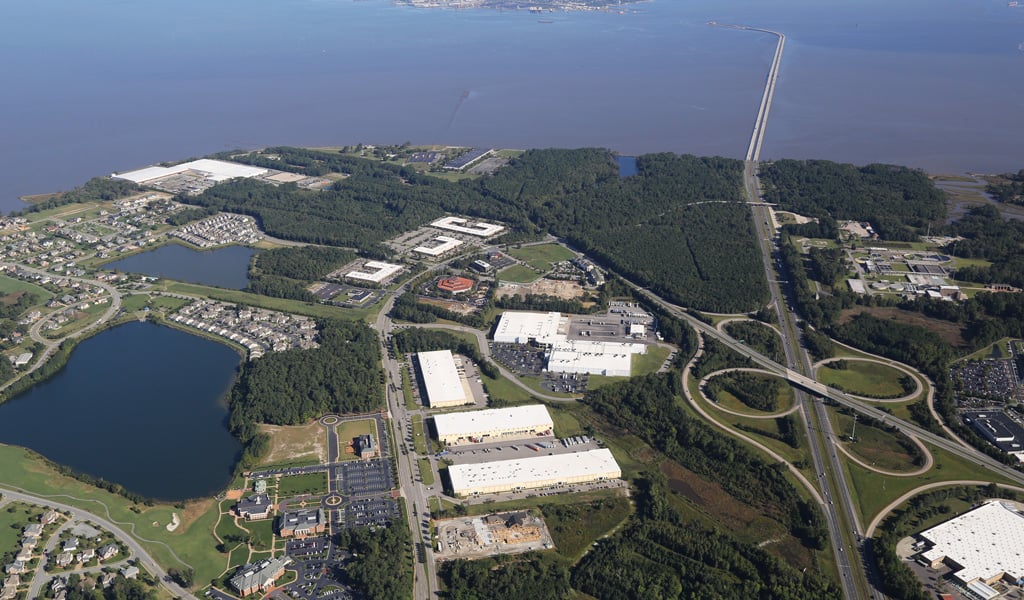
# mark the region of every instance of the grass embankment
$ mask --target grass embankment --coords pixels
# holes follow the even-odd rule
[[[195,581],[202,582],[219,576],[223,569],[224,557],[216,551],[216,541],[211,534],[219,512],[214,500],[202,500],[189,502],[184,510],[162,503],[149,507],[133,503],[125,498],[86,484],[58,473],[36,454],[23,448],[4,445],[0,445],[0,481],[6,486],[81,508],[113,521],[130,534],[134,530],[136,537],[153,557],[165,568],[181,568],[188,565],[195,569]],[[168,532],[165,526],[171,521],[172,512],[177,512],[182,524],[173,532]],[[186,564],[174,559],[168,547]]]
[[[409,374],[409,367],[404,365],[401,368],[402,386],[403,396],[406,408],[410,412],[417,410],[419,407],[415,399]]]
[[[824,364],[818,369],[817,378],[824,385],[837,386],[849,393],[874,398],[899,398],[906,394],[899,381],[906,374],[893,367],[875,362],[859,360],[846,360],[845,368],[839,369],[836,362]]]
[[[535,270],[548,271],[552,268],[554,263],[570,260],[576,255],[570,250],[558,244],[542,244],[514,248],[509,251],[510,255],[525,262]]]
[[[207,297],[213,300],[259,307],[272,310],[323,318],[333,318],[355,320],[366,319],[377,312],[374,307],[344,308],[328,305],[276,298],[239,291],[194,284],[164,280],[157,284],[161,291]]]
[[[6,296],[19,293],[28,293],[35,295],[39,304],[43,304],[55,295],[54,294],[39,286],[32,283],[4,275],[0,275],[0,296]]]
[[[415,451],[419,454],[424,455],[428,453],[428,443],[425,435],[424,434],[424,426],[422,416],[418,414],[411,415],[411,419],[413,432],[413,442]]]

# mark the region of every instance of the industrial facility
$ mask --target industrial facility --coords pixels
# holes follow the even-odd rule
[[[535,437],[552,435],[553,423],[546,407],[538,404],[504,408],[441,414],[433,417],[439,441],[448,445],[460,445],[524,439]]]
[[[955,578],[972,593],[984,600],[999,596],[999,592],[990,586],[1002,580],[1012,585],[1020,585],[1024,579],[1024,517],[1012,507],[994,499],[975,509],[923,532],[917,536],[923,540],[916,544],[927,546],[920,555],[921,561],[933,568],[939,568],[944,565],[950,567]]]
[[[621,478],[621,471],[609,449],[604,448],[584,452],[539,456],[523,459],[505,460],[481,463],[452,465],[448,469],[454,495],[463,497],[468,496],[589,483]]]
[[[507,311],[502,314],[494,333],[494,342],[498,343],[550,345],[558,341],[564,340],[568,329],[568,318],[557,312],[544,313],[520,311]]]
[[[421,352],[416,355],[419,368],[420,383],[428,404],[432,408],[456,406],[473,402],[472,395],[466,380],[450,350],[437,350],[439,351]]]
[[[364,270],[352,270],[345,273],[345,277],[358,280],[367,281],[380,284],[389,279],[402,270],[404,267],[400,265],[371,260],[366,262],[362,268]]]
[[[441,257],[465,243],[461,240],[445,236],[437,236],[425,244],[412,249],[413,252],[433,258]]]
[[[246,178],[259,176],[267,173],[269,169],[210,159],[199,159],[170,167],[152,166],[137,170],[113,175],[113,178],[128,180],[138,184],[144,184],[158,179],[191,171],[215,182],[220,182],[235,178]]]
[[[609,376],[631,376],[632,355],[646,353],[647,346],[642,343],[569,339],[570,321],[569,317],[556,312],[542,313],[518,311],[507,311],[502,314],[494,334],[494,343],[531,344],[548,347],[546,354],[546,370],[559,373],[604,375]],[[629,325],[630,336],[635,339],[646,335],[642,322]]]
[[[1024,462],[1024,430],[1001,410],[983,412],[969,411],[962,414],[964,421],[970,425],[991,443],[1004,452],[1017,458],[1018,461]]]
[[[438,220],[431,223],[431,226],[441,229],[475,236],[485,238],[493,236],[504,230],[505,226],[481,222],[470,222],[466,219],[450,216]]]

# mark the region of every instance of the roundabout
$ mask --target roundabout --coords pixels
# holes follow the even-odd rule
[[[341,418],[335,415],[325,415],[318,421],[323,425],[328,426],[328,427],[337,425],[341,422]]]

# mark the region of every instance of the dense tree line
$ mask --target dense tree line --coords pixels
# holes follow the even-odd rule
[[[722,391],[731,394],[747,406],[756,410],[771,412],[778,410],[778,396],[786,385],[778,378],[759,374],[744,372],[733,372],[720,375],[708,381],[705,386],[708,396],[718,402]]]
[[[630,431],[667,456],[706,479],[717,483],[729,494],[793,530],[797,524],[792,521],[791,509],[800,500],[794,488],[785,478],[783,467],[767,463],[751,450],[689,415],[680,405],[682,392],[679,377],[672,374],[656,374],[631,379],[623,383],[604,387],[586,394],[584,401],[616,426]]]
[[[67,576],[65,600],[154,600],[158,597],[152,586],[155,582],[148,584],[141,580],[127,579],[122,576],[118,576],[109,587],[97,586],[87,591],[82,586],[82,575],[74,573]]]
[[[948,246],[946,251],[963,258],[981,258],[991,262],[991,266],[978,266],[972,265],[961,267],[955,274],[958,280],[987,284],[999,283],[1024,288],[1024,222],[1013,219],[1004,219],[994,206],[985,205],[972,209],[964,216],[950,225],[948,233],[963,238]]]
[[[306,288],[306,283],[285,277],[263,274],[250,274],[248,284],[244,290],[253,293],[273,297],[289,299],[312,303],[317,301],[316,296]]]
[[[476,560],[457,560],[440,563],[439,574],[448,590],[443,597],[454,600],[562,600],[570,597],[569,571],[563,560],[552,554],[529,553],[524,555],[504,555]]]
[[[775,421],[779,431],[777,432],[768,430],[760,427],[752,426],[737,422],[733,424],[735,428],[745,432],[753,433],[774,439],[785,443],[795,449],[800,448],[800,441],[794,421],[790,415],[776,418]]]
[[[764,355],[776,362],[784,362],[780,336],[774,329],[752,321],[739,321],[725,324],[725,330],[731,337],[740,340]]]
[[[994,197],[997,201],[1010,204],[1024,205],[1024,169],[1022,169],[1015,174],[1003,174],[1004,182],[990,182],[985,189],[987,193]]]
[[[347,549],[356,557],[341,566],[343,578],[366,600],[399,600],[411,598],[413,585],[412,555],[409,530],[404,518],[392,519],[388,526],[381,528],[342,528],[337,540],[338,545]]]
[[[704,341],[704,352],[694,365],[691,371],[694,376],[700,379],[709,374],[726,368],[739,367],[751,367],[753,364],[751,360],[712,338],[706,337]]]
[[[660,473],[652,473],[639,482],[637,515],[624,529],[610,538],[599,541],[572,571],[573,588],[603,600],[630,600],[637,598],[656,600],[680,600],[694,598],[745,599],[819,599],[840,598],[840,592],[824,578],[810,570],[802,574],[755,545],[741,543],[718,530],[710,528],[697,521],[684,520],[668,503],[670,493]]]
[[[393,319],[407,321],[413,323],[433,323],[439,318],[457,322],[472,327],[479,328],[484,325],[482,313],[463,314],[452,311],[442,306],[418,301],[415,292],[409,291],[397,298],[389,314]]]
[[[307,281],[313,281],[322,279],[345,264],[355,259],[356,255],[353,251],[341,248],[317,246],[305,246],[301,247],[288,247],[262,251],[254,257],[251,272]]]
[[[861,167],[821,160],[780,160],[760,167],[759,173],[766,201],[778,204],[780,208],[813,217],[870,221],[875,230],[883,239],[908,241],[916,239],[917,233],[910,228],[921,228],[945,216],[945,198],[923,171],[893,165],[873,164]]]
[[[602,307],[598,304],[591,304],[590,308],[585,308],[579,299],[566,299],[550,295],[527,294],[524,298],[517,295],[506,296],[499,298],[495,297],[492,304],[496,307],[508,310],[518,310],[548,312],[560,312],[574,314],[586,314],[600,311]]]
[[[11,214],[23,214],[42,211],[61,206],[76,203],[110,201],[125,197],[140,191],[139,186],[128,180],[103,177],[96,177],[89,180],[84,184],[69,191],[57,194],[42,202],[35,203]]]
[[[344,413],[366,412],[381,408],[383,400],[383,376],[380,365],[379,342],[374,332],[363,323],[325,319],[319,323],[319,348],[290,350],[270,353],[246,364],[232,392],[230,401],[232,430],[245,441],[251,438],[254,424],[263,423],[295,425],[329,412]]]

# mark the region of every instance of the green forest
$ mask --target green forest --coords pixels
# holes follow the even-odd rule
[[[366,600],[401,600],[411,598],[413,585],[412,554],[409,531],[404,518],[393,519],[388,526],[381,528],[342,528],[336,539],[336,543],[353,554],[355,558],[340,567],[342,579],[348,583]]]
[[[829,217],[833,219],[869,221],[882,239],[904,241],[917,239],[917,230],[945,216],[945,198],[923,171],[894,165],[874,164],[861,167],[822,160],[780,160],[760,166],[759,174],[764,190],[764,201],[778,204],[779,208],[812,217]]]
[[[638,175],[620,179],[612,154],[605,150],[529,150],[489,177],[453,182],[394,165],[327,152],[288,148],[273,148],[235,159],[241,162],[310,174],[341,173],[348,176],[324,191],[303,190],[294,185],[273,186],[251,180],[238,180],[218,185],[195,197],[181,196],[177,200],[209,208],[253,215],[268,234],[286,239],[359,249],[364,255],[382,257],[390,253],[380,243],[449,212],[503,221],[512,227],[508,240],[548,233],[559,236],[595,259],[680,304],[713,311],[753,310],[768,298],[749,210],[743,203],[741,160],[657,154],[637,158]],[[270,278],[256,285],[272,293],[289,294],[285,281]]]
[[[1024,169],[1022,169],[1015,174],[1006,174],[1002,176],[1006,181],[1000,182],[990,182],[986,187],[986,192],[995,198],[997,201],[1010,204],[1024,205]]]

